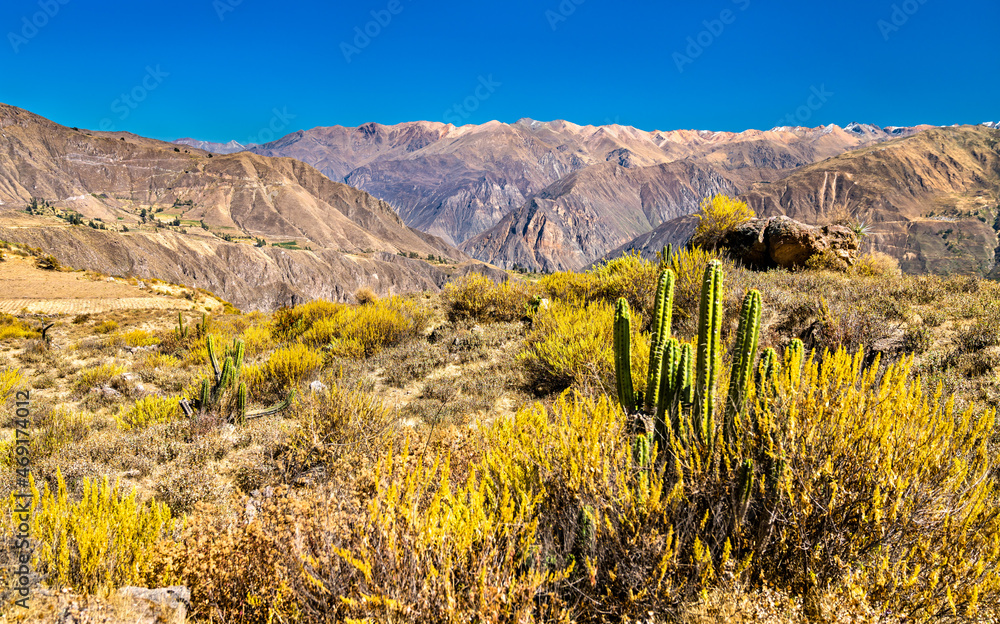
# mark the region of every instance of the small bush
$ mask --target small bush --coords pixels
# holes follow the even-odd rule
[[[40,336],[39,332],[14,316],[0,312],[0,340],[8,339],[27,338],[32,338]]]
[[[81,371],[75,385],[76,392],[79,394],[85,394],[94,388],[107,385],[110,381],[124,372],[124,368],[114,363],[107,363]]]
[[[696,215],[699,220],[696,230],[690,241],[690,245],[711,249],[715,249],[725,234],[757,216],[745,201],[736,200],[722,194],[709,198],[704,198],[701,203],[700,210]]]
[[[59,271],[63,269],[58,259],[51,255],[46,255],[38,258],[36,261],[37,268],[44,270]]]
[[[861,255],[856,261],[854,265],[850,267],[849,272],[854,275],[865,277],[871,277],[886,278],[899,277],[901,273],[899,262],[893,257],[881,252],[872,252]]]
[[[264,374],[270,383],[281,389],[298,387],[310,376],[316,372],[322,367],[324,359],[322,355],[303,344],[297,343],[274,352],[267,361],[264,367]]]
[[[495,283],[487,277],[477,273],[471,273],[445,286],[443,298],[450,320],[472,319],[482,321],[514,321],[523,317],[527,306],[533,295],[530,285],[523,281],[510,279],[500,284]]]
[[[0,370],[0,404],[3,404],[15,391],[21,387],[24,382],[23,377],[18,369],[12,368],[4,368]]]
[[[356,301],[358,305],[365,305],[373,303],[377,300],[377,296],[373,290],[367,287],[363,287],[356,291],[354,295]]]
[[[927,351],[933,343],[933,335],[927,327],[921,326],[909,327],[904,334],[903,341],[903,351],[910,353],[923,353]]]
[[[1000,345],[1000,329],[994,319],[981,318],[970,326],[958,332],[955,341],[957,346],[964,352],[969,353]]]
[[[532,329],[527,337],[524,349],[518,358],[537,382],[557,390],[573,386],[582,389],[608,390],[614,387],[613,329],[614,309],[610,303],[596,302],[581,306],[557,301],[534,317]],[[633,331],[632,364],[638,392],[643,390],[646,377],[645,369],[648,358],[648,336],[639,332],[642,322],[641,315],[635,314],[632,323]]]
[[[140,429],[156,423],[168,422],[180,416],[179,399],[162,397],[151,395],[139,400],[127,409],[123,408],[114,416],[120,430]]]
[[[105,320],[99,324],[95,325],[94,329],[95,333],[102,334],[108,334],[118,329],[119,325],[116,321],[112,320]]]
[[[46,485],[40,493],[31,478],[32,502],[31,536],[39,541],[34,553],[34,568],[42,573],[52,585],[67,587],[86,593],[112,589],[126,585],[142,585],[148,581],[154,544],[171,528],[171,512],[165,505],[152,502],[147,504],[139,503],[134,490],[129,494],[123,493],[117,483],[111,486],[106,476],[102,482],[84,479],[82,501],[70,502],[62,472],[57,471],[55,493]],[[7,499],[3,521],[10,520],[11,506]],[[13,536],[13,526],[4,522],[5,536]],[[172,579],[160,578],[167,583]]]

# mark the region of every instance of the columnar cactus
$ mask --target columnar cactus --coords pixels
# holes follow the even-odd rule
[[[695,400],[695,420],[699,437],[704,445],[709,446],[712,442],[714,427],[715,395],[720,370],[721,352],[721,325],[723,314],[723,275],[721,263],[713,260],[706,269],[704,276],[700,311],[697,350],[698,354],[696,369]]]
[[[660,276],[657,289],[654,310],[648,372],[644,406],[646,415],[655,415],[658,404],[658,398],[661,382],[662,362],[665,352],[664,350],[671,330],[673,299],[675,276],[672,271],[663,271]]]
[[[222,400],[234,387],[236,391],[235,402],[235,416],[229,416],[240,422],[245,420],[275,414],[289,407],[295,395],[294,388],[289,394],[286,399],[270,408],[248,412],[247,388],[245,383],[239,381],[245,354],[245,343],[241,340],[235,340],[231,346],[226,348],[225,359],[220,367],[213,337],[209,334],[206,338],[206,343],[213,374],[211,379],[203,379],[200,391],[200,397],[196,406],[203,411],[216,406],[222,405],[232,409],[232,394],[227,402]]]
[[[737,431],[737,422],[744,409],[747,393],[752,380],[753,366],[756,356],[759,335],[761,314],[761,297],[758,291],[752,290],[747,293],[742,306],[733,358],[728,396],[725,414],[725,434],[727,444],[734,444]]]
[[[617,392],[620,403],[628,413],[632,413],[635,408],[634,388],[631,371],[631,318],[629,305],[623,297],[617,304],[613,332],[616,378]]]
[[[189,331],[187,327],[184,324],[184,320],[182,315],[180,311],[178,311],[178,325],[175,331],[177,338],[182,341],[187,339]]]

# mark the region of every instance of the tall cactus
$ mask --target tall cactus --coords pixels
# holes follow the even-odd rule
[[[616,309],[613,332],[617,395],[622,406],[630,415],[635,409],[634,389],[631,369],[631,318],[629,305],[623,297],[618,301]]]
[[[649,415],[655,415],[658,404],[658,397],[661,383],[662,361],[664,354],[664,348],[671,331],[673,298],[675,282],[675,274],[671,271],[663,271],[659,277],[655,301],[647,381],[645,397],[645,413]]]
[[[752,381],[753,366],[756,356],[759,335],[761,314],[761,297],[758,291],[750,289],[745,298],[741,310],[733,358],[728,396],[725,413],[725,438],[728,445],[735,444],[739,417],[743,411],[749,385]]]
[[[175,331],[177,338],[182,341],[187,339],[189,331],[188,327],[184,326],[184,320],[181,312],[178,310],[178,325]]]
[[[711,444],[714,427],[715,393],[720,370],[721,348],[721,325],[723,313],[723,275],[721,262],[713,261],[706,268],[704,276],[699,320],[698,343],[698,356],[696,369],[695,404],[695,420],[702,443],[707,446]]]
[[[206,342],[209,358],[212,368],[212,377],[203,380],[200,389],[200,396],[196,404],[203,411],[220,406],[232,410],[234,398],[231,393],[235,387],[235,414],[230,414],[230,420],[241,422],[250,419],[275,414],[289,407],[295,395],[294,388],[283,401],[269,408],[247,412],[248,401],[246,384],[239,381],[245,354],[245,343],[241,340],[234,340],[231,346],[226,346],[224,363],[220,365],[213,336],[207,335]]]

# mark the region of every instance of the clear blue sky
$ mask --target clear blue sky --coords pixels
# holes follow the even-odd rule
[[[1000,120],[1000,4],[995,0],[848,0],[836,2],[737,0],[630,2],[599,0],[357,0],[350,2],[235,0],[4,0],[0,8],[0,101],[22,107],[69,126],[125,130],[165,140],[188,136],[214,141],[267,139],[314,126],[430,120],[463,122],[567,119],[580,124],[622,123],[650,130],[684,128],[719,130],[769,128],[791,119],[810,126],[857,121],[887,125],[974,123]]]

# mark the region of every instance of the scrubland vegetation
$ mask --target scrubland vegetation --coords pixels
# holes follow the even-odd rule
[[[869,254],[846,273],[822,270],[749,272],[713,252],[694,249],[647,262],[631,254],[581,274],[559,273],[497,285],[475,274],[455,281],[442,294],[384,298],[359,293],[357,306],[319,301],[269,314],[176,315],[134,311],[81,320],[58,318],[48,345],[33,330],[37,319],[0,318],[0,395],[7,403],[16,388],[32,387],[35,567],[43,584],[101,595],[123,585],[185,584],[192,590],[192,620],[208,622],[613,622],[995,620],[1000,614],[1000,516],[995,409],[1000,399],[1000,285],[981,279],[901,276],[891,260]],[[1,495],[14,492],[13,429],[0,436]],[[687,386],[670,367],[669,384],[648,371],[685,351],[694,359]],[[235,388],[245,387],[243,411],[269,407],[296,393],[290,407],[260,418],[240,418]],[[221,381],[213,357],[233,360],[228,395],[198,404]],[[698,337],[710,321],[719,330],[717,349],[704,357]],[[673,272],[672,296],[656,299],[663,269]],[[200,406],[189,418],[177,407],[182,396]],[[0,513],[0,530],[12,536],[11,514]],[[702,293],[707,273],[722,285]],[[633,394],[622,394],[625,362]]]

